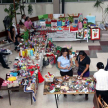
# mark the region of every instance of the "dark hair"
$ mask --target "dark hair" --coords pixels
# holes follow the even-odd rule
[[[97,64],[97,68],[100,69],[104,69],[104,64],[102,62],[98,62]]]
[[[61,51],[61,57],[63,53],[63,52],[67,52],[67,57],[69,60],[69,50],[66,48],[62,48]]]
[[[25,15],[24,13],[22,16],[22,19]]]
[[[29,17],[27,16],[25,19],[25,21],[27,21]]]
[[[19,23],[19,25],[24,25],[21,20]]]
[[[11,38],[15,37],[14,36],[13,28],[16,28],[13,26],[11,26],[10,29]]]
[[[80,52],[79,50],[79,55],[86,56],[88,55],[84,52],[86,51],[81,50]]]

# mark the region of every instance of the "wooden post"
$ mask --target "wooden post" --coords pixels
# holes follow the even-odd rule
[[[15,17],[16,25],[17,27],[17,22],[16,11],[15,12]],[[14,8],[15,11],[15,0],[13,0]]]

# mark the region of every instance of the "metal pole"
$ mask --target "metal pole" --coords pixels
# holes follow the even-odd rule
[[[17,21],[16,14],[16,10],[15,13],[15,17],[16,25],[17,27]],[[14,8],[15,11],[15,0],[13,0]]]

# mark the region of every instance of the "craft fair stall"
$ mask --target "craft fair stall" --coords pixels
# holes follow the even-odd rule
[[[49,38],[52,38],[53,41],[69,41],[86,40],[88,43],[88,40],[99,40],[100,38],[100,30],[98,26],[98,25],[94,24],[96,23],[95,18],[96,20],[95,16],[89,15],[88,15],[84,18],[82,13],[77,13],[79,14],[50,14],[40,15],[38,16],[38,20],[34,22],[34,26],[36,27],[38,32],[40,32],[40,34],[43,34],[48,33]]]
[[[21,39],[20,45],[16,47],[20,48],[19,56],[15,58],[15,63],[14,61],[13,67],[10,71],[9,74],[6,74],[6,80],[3,82],[0,90],[8,90],[9,102],[11,106],[10,91],[13,90],[11,91],[16,90],[23,91],[25,93],[30,93],[31,99],[31,105],[33,100],[34,103],[36,100],[36,95],[38,88],[38,83],[40,83],[44,81],[44,79],[42,77],[40,72],[42,71],[43,63],[43,53],[44,55],[47,39],[45,36],[41,35],[38,35],[30,37],[30,39],[25,39],[27,38]],[[38,79],[41,78],[40,80]]]
[[[93,82],[93,78],[91,77],[86,78],[76,77],[71,77],[67,76],[61,77],[56,77],[52,74],[48,72],[49,73],[45,75],[44,91],[43,94],[46,95],[50,94],[55,95],[56,107],[58,108],[58,104],[59,96],[62,94],[94,94],[95,87]]]

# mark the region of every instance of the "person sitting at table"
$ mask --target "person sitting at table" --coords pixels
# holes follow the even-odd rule
[[[25,34],[23,33],[27,31],[26,25],[25,27],[24,25],[20,20],[19,24],[20,30],[20,34],[19,35],[21,36]]]
[[[89,73],[90,59],[84,51],[79,51],[79,53],[76,59],[75,63],[78,68],[78,76],[83,77],[89,77],[90,71]],[[85,100],[88,100],[88,94],[85,95]]]
[[[103,99],[107,104],[108,102],[108,71],[105,71],[104,68],[104,64],[102,62],[98,62],[96,66],[98,71],[94,73],[93,77],[95,82],[96,82],[96,93],[98,98],[100,94],[102,99],[103,97]]]
[[[5,79],[0,78],[0,88],[1,90],[1,86],[4,80]],[[0,95],[0,99],[3,99],[2,95],[1,97]]]
[[[57,60],[58,64],[58,69],[59,67],[60,71],[61,76],[65,76],[68,75],[69,76],[73,76],[72,65],[73,65],[71,56],[69,54],[69,50],[67,48],[63,48],[61,49],[61,53],[60,58],[59,56]],[[65,97],[68,95],[64,94],[64,98]]]
[[[28,16],[27,16],[25,20],[24,25],[25,25],[27,29],[31,29],[34,28],[33,24]]]
[[[13,26],[12,25],[8,31],[8,40],[9,42],[13,42],[15,45],[15,51],[17,49],[17,45],[19,45],[18,39],[19,41],[19,35],[18,34],[16,35],[15,27]]]
[[[24,13],[22,16],[21,22],[24,24],[26,17],[26,15]]]

